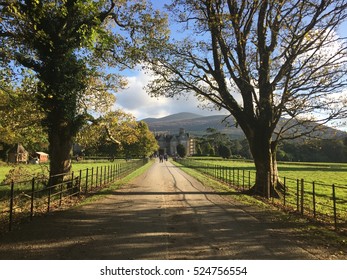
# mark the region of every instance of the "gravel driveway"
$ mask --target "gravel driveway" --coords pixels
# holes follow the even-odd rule
[[[37,217],[32,222],[25,224],[19,229],[0,237],[0,259],[325,259],[336,258],[326,247],[310,244],[309,238],[300,238],[291,232],[295,224],[274,222],[270,215],[264,215],[263,211],[254,206],[246,206],[232,198],[236,193],[218,193],[208,188],[169,162],[160,163],[156,162],[144,173],[123,187],[94,202],[70,210],[53,213],[44,217]],[[338,258],[344,258],[343,254]]]

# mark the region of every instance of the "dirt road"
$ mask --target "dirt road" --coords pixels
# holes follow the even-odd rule
[[[0,237],[0,259],[326,259],[331,257],[330,253],[295,237],[291,233],[291,227],[296,225],[273,222],[255,207],[245,206],[222,193],[216,193],[168,162],[161,163],[156,162],[150,169],[127,185],[92,203],[66,211],[57,212],[44,217],[36,218],[33,222],[23,225],[21,229]]]

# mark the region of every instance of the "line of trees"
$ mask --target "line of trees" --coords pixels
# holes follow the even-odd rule
[[[343,139],[327,140],[323,139],[319,139],[297,142],[284,142],[279,148],[277,152],[277,159],[282,161],[309,162],[330,162],[347,163],[347,138]]]
[[[329,139],[311,139],[292,141],[285,141],[278,147],[276,156],[279,161],[312,162],[347,162],[347,137],[339,137],[341,138]],[[206,132],[206,134],[196,139],[196,156],[219,156],[223,158],[238,158],[253,159],[247,139],[233,139],[227,135],[218,131],[215,129],[209,128]]]

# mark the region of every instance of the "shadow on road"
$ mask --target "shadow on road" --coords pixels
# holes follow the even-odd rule
[[[134,201],[130,198],[137,193],[125,192],[120,192],[113,195],[124,196],[122,200],[117,202],[111,199],[93,207],[85,206],[81,209],[77,209],[38,218],[28,225],[24,225],[22,229],[2,237],[0,244],[0,259],[7,259],[309,259],[314,257],[297,247],[294,243],[287,239],[287,230],[301,225],[288,223],[284,225],[256,219],[250,208],[246,213],[227,204],[216,207],[214,205],[197,207],[193,211],[179,207],[171,207],[165,208],[158,206],[154,208],[145,209],[146,202]],[[138,192],[139,195],[161,195],[161,192],[147,193]],[[143,204],[138,207],[132,207],[133,203]]]

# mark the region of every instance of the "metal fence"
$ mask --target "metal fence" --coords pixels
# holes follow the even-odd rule
[[[336,229],[347,230],[347,186],[340,186],[333,184],[329,185],[315,182],[309,182],[302,179],[282,177],[280,179],[284,186],[282,195],[280,199],[276,199],[272,198],[272,203],[283,206],[300,214],[331,225]],[[187,159],[180,159],[179,163],[187,167],[191,168],[200,172],[241,191],[249,190],[255,184],[256,174],[255,170],[247,170],[247,168],[238,168],[226,166],[203,163],[197,160]]]
[[[9,184],[0,184],[0,231],[7,230],[11,231],[14,224],[24,219],[33,219],[34,216],[52,211],[62,206],[71,204],[80,199],[81,195],[91,193],[116,181],[124,177],[142,166],[148,162],[147,160],[133,160],[122,163],[108,164],[108,165],[89,168],[76,172],[54,175],[63,178],[62,182],[54,185],[47,186],[48,180],[33,178],[29,181],[13,182]]]

